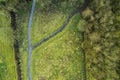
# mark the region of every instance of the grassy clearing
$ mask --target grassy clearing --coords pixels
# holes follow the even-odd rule
[[[0,80],[16,80],[17,78],[16,71],[16,67],[14,57],[13,43],[13,39],[12,32],[10,25],[10,17],[8,13],[3,10],[1,10],[0,13],[0,23],[1,21],[0,26]]]
[[[81,68],[80,57],[81,57],[80,54],[81,54],[79,48],[79,47],[76,43],[80,42],[79,41],[78,34],[77,36],[76,24],[78,15],[77,17],[76,15],[76,18],[73,18],[73,22],[72,20],[70,23],[64,31],[50,40],[46,43],[37,49],[33,52],[33,64],[34,62],[33,67],[33,75],[35,80],[43,79],[48,80],[73,80],[73,79],[77,80],[81,79],[80,68]]]

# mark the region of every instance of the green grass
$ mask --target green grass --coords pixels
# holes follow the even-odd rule
[[[75,16],[74,16],[63,32],[60,33],[56,36],[52,38],[48,41],[34,50],[33,49],[32,58],[32,67],[31,71],[33,76],[33,80],[73,80],[79,80],[82,78],[81,74],[81,54],[80,45],[78,44],[80,40],[80,36],[78,34],[78,27],[76,27],[80,25],[80,16],[79,14]],[[69,14],[70,10],[69,11],[65,13],[58,10],[54,10],[49,12],[40,12],[37,6],[34,17],[31,36],[32,38],[32,44],[38,43],[40,40],[49,35],[61,27]],[[23,14],[23,16],[26,15],[23,20],[19,18],[19,24],[22,25],[21,27],[24,31],[21,36],[22,36],[23,40],[20,51],[21,51],[22,61],[22,66],[23,80],[27,80],[27,31],[28,13],[27,14]],[[23,9],[22,12],[24,12]],[[23,13],[19,14],[22,15],[22,14]]]
[[[1,21],[0,26],[0,80],[16,80],[17,78],[16,68],[14,56],[13,44],[13,40],[12,31],[10,25],[10,17],[8,13],[3,10],[1,10],[0,13],[0,23]]]
[[[64,31],[56,36],[46,43],[40,47],[36,49],[33,53],[33,64],[34,62],[33,67],[33,75],[35,80],[45,78],[43,79],[50,80],[71,80],[75,79],[77,80],[81,79],[80,74],[81,76],[80,71],[81,66],[80,59],[81,55],[80,57],[81,52],[80,54],[79,50],[79,46],[76,44],[79,40],[76,30],[76,25],[73,25],[76,23],[72,21],[70,23]],[[77,18],[72,19],[74,20]]]
[[[81,19],[79,14],[73,17],[70,22],[67,26],[64,31],[60,33],[56,36],[51,39],[40,46],[33,50],[32,57],[32,66],[31,70],[33,78],[33,80],[82,80],[83,75],[82,74],[83,69],[82,63],[83,65],[82,58],[82,51],[80,47],[80,46],[85,49],[84,50],[86,54],[86,58],[87,78],[89,80],[119,80],[120,67],[119,62],[120,64],[119,54],[120,52],[119,47],[120,39],[119,35],[120,33],[119,26],[120,18],[119,11],[114,13],[117,9],[119,9],[116,3],[117,2],[112,1],[108,0],[108,1],[100,0],[102,1],[95,1],[91,2],[90,8],[87,9],[88,11],[84,13],[83,18],[86,18],[83,20]],[[59,29],[66,19],[68,15],[74,7],[72,6],[77,6],[76,3],[71,2],[67,3],[63,1],[64,2],[59,2],[63,5],[56,6],[58,5],[50,6],[48,1],[41,0],[37,2],[37,6],[35,12],[33,23],[31,36],[32,38],[32,44],[36,44],[37,43],[42,39],[52,33],[58,29]],[[14,38],[10,23],[10,17],[9,13],[5,10],[2,10],[3,6],[4,5],[0,6],[0,80],[17,80],[17,74],[14,56],[13,43],[13,38]],[[16,10],[12,7],[17,3],[17,0],[12,1],[8,0],[6,10],[10,10],[17,11],[17,23],[19,27],[19,31],[18,29],[20,35],[18,36],[20,43],[20,52],[21,58],[22,74],[23,80],[28,80],[27,75],[27,28],[28,22],[31,3],[30,4],[24,3],[20,3],[17,8]],[[102,35],[101,39],[99,43],[94,43],[96,40],[96,35],[95,35],[91,33],[95,33],[99,36],[98,32]],[[85,31],[86,35],[84,35],[84,40],[82,43],[81,41],[83,37],[80,33]],[[100,21],[105,20],[105,23],[99,23],[99,19]],[[113,13],[110,8],[110,7],[113,8]],[[0,2],[5,1],[7,0],[0,0]],[[113,47],[109,45],[114,44]],[[113,4],[109,4],[109,1],[112,3]],[[108,13],[105,13],[107,9]],[[96,30],[92,31],[92,28]],[[95,13],[93,13],[97,11],[99,12]],[[104,14],[104,16],[100,15]],[[110,28],[110,32],[108,31]]]

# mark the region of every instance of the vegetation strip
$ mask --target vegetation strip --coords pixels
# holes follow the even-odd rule
[[[22,80],[22,79],[21,76],[22,78],[21,72],[21,68],[20,55],[19,46],[19,42],[17,38],[17,33],[18,35],[17,30],[16,19],[15,12],[11,11],[10,10],[11,21],[11,25],[13,30],[14,38],[14,49],[15,59],[16,63],[17,71],[18,80]]]

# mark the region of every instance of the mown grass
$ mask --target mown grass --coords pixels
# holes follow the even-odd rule
[[[16,80],[17,78],[16,68],[14,56],[13,43],[13,35],[12,30],[10,24],[10,18],[9,13],[8,13],[4,10],[0,10],[0,80]]]

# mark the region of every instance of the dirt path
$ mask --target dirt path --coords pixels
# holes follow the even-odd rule
[[[74,15],[75,15],[79,13],[80,13],[85,10],[89,3],[89,0],[85,0],[83,5],[81,6],[83,7],[77,8],[77,9],[72,11],[70,15],[68,16],[66,20],[60,28],[60,29],[54,32],[48,36],[44,38],[39,42],[37,44],[33,45],[32,49],[33,47],[33,49],[41,45],[47,41],[55,36],[64,30],[67,25]]]

